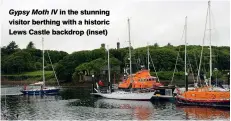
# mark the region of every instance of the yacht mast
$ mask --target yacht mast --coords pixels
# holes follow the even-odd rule
[[[186,91],[188,91],[188,78],[187,67],[186,63],[187,65],[187,57],[186,59],[187,53],[187,15],[185,18],[185,83]]]
[[[110,87],[111,83],[110,74],[110,62],[109,49],[109,45],[107,46],[108,50],[108,72],[109,86],[109,90],[111,93],[111,88]]]
[[[197,80],[197,84],[200,76],[201,65],[202,61],[203,51],[205,40],[206,33],[207,27],[208,17],[209,11],[209,7],[208,5],[206,16],[205,26],[203,38],[202,48],[201,51],[199,64],[198,69]],[[207,84],[206,82],[206,86],[209,86]],[[201,84],[201,80],[200,78],[200,82]],[[211,49],[210,48],[210,50],[211,50]]]
[[[147,50],[148,62],[148,72],[150,68],[149,65],[150,61],[149,63],[149,54],[150,56],[149,49],[149,44],[147,42]]]
[[[43,60],[43,85],[45,88],[45,78],[44,65],[44,38],[42,36],[42,48]]]
[[[211,86],[212,76],[212,54],[211,41],[211,16],[210,5],[210,1],[208,1],[208,5],[209,9],[208,7],[209,13],[209,33],[210,47],[210,75],[209,86]]]
[[[132,65],[131,60],[132,62],[131,53],[131,46],[130,33],[130,20],[128,17],[128,28],[129,42],[129,53],[130,67],[130,82],[132,82]]]

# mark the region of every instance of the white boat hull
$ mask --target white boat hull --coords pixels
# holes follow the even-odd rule
[[[114,99],[125,100],[150,100],[154,94],[156,92],[147,92],[143,93],[133,92],[117,91],[118,92],[106,93],[91,93],[92,95],[99,96],[110,99]]]

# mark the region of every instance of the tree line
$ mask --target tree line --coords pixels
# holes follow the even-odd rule
[[[97,78],[107,74],[107,50],[103,47],[92,50],[86,50],[74,52],[70,54],[66,52],[62,51],[50,50],[44,50],[49,52],[49,54],[57,75],[60,80],[67,81],[76,81],[80,80],[82,75],[90,75],[94,74]],[[20,49],[16,43],[13,41],[6,46],[1,47],[1,54],[2,60],[1,62],[2,66],[1,70],[2,74],[18,74],[31,71],[42,70],[42,50],[36,48],[33,42],[29,42],[25,49]],[[179,53],[179,57],[177,62],[176,69],[177,72],[184,72],[184,45],[173,46],[169,43],[165,46],[161,47],[156,43],[149,46],[150,54],[150,71],[152,72],[156,71],[161,73],[166,72],[173,72],[175,66],[178,53]],[[114,49],[110,49],[110,54],[111,68],[112,74],[116,73],[118,75],[123,74],[126,69],[129,65],[129,47]],[[227,73],[230,69],[230,47],[226,46],[216,47],[218,46],[212,46],[213,60],[213,69],[216,68],[221,73]],[[195,45],[188,45],[187,48],[187,66],[192,73],[196,74],[198,69],[201,50],[201,46]],[[136,49],[132,48],[132,71],[133,73],[141,69],[142,65],[143,66],[147,67],[148,62],[147,61],[147,47],[141,47]],[[209,73],[209,47],[205,45],[204,49],[201,67],[201,70],[205,73]],[[47,54],[45,52],[45,70],[52,70]],[[164,75],[159,77],[164,78]]]

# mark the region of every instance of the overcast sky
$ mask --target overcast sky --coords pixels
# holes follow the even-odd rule
[[[163,1],[141,0],[39,0],[35,1],[29,0],[1,0],[1,12],[3,16],[1,19],[1,46],[7,45],[10,41],[14,41],[18,44],[20,48],[25,48],[29,41],[34,41],[36,48],[41,48],[41,35],[33,36],[29,35],[25,36],[17,36],[9,35],[9,29],[19,30],[24,29],[53,29],[51,28],[60,29],[77,29],[75,30],[83,29],[85,30],[89,28],[94,29],[108,29],[108,36],[84,36],[80,37],[78,36],[57,36],[51,35],[47,36],[43,36],[45,40],[45,49],[60,50],[70,53],[81,50],[91,50],[100,47],[101,43],[104,43],[112,48],[116,48],[116,42],[120,42],[122,47],[128,46],[128,31],[127,18],[130,18],[131,30],[131,36],[132,44],[135,48],[139,47],[146,46],[148,41],[151,44],[157,43],[161,46],[166,45],[168,42],[174,45],[184,44],[184,40],[181,40],[183,29],[185,22],[185,16],[188,16],[188,22],[187,37],[189,45],[201,45],[202,41],[205,23],[206,13],[208,5],[208,1]],[[211,1],[211,10],[212,14],[211,18],[212,24],[212,44],[220,46],[230,46],[230,5],[229,1]],[[50,26],[10,26],[8,21],[12,19],[25,19],[30,20],[31,18],[41,20],[46,18],[53,19],[59,19],[64,20],[70,18],[74,18],[77,20],[82,20],[86,18],[95,19],[106,19],[110,20],[110,26],[64,26],[60,27]],[[85,9],[92,10],[96,10],[103,9],[110,10],[110,16],[65,16],[28,16],[14,17],[8,14],[10,9],[21,10],[29,10],[34,9],[70,9],[81,10]],[[204,43],[209,44],[208,38]]]

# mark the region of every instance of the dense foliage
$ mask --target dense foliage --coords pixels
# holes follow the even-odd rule
[[[15,42],[13,40],[10,44],[1,48],[1,59],[2,57],[1,66],[2,67],[1,70],[2,74],[14,74],[18,73],[19,74],[25,72],[40,70],[42,70],[42,51],[38,49],[35,48],[33,43],[31,42],[28,44],[27,49],[19,49]],[[45,65],[46,65],[45,69],[51,70],[47,67],[49,67],[50,63],[47,52],[48,52],[52,61],[52,62],[54,65],[64,58],[64,57],[68,55],[66,52],[60,51],[48,51],[46,50],[44,55],[45,61]]]
[[[106,71],[107,65],[107,50],[104,48],[100,48],[89,51],[82,51],[74,52],[71,54],[61,51],[48,51],[55,69],[57,75],[60,80],[68,81],[77,80],[79,75],[92,75],[90,74],[100,75],[102,71]],[[42,70],[42,51],[35,48],[35,45],[31,42],[27,45],[26,49],[19,49],[17,44],[13,40],[10,44],[1,48],[2,63],[1,61],[2,66],[1,70],[2,74],[11,74]],[[180,77],[184,71],[184,45],[177,46],[173,46],[169,43],[163,47],[159,47],[158,43],[156,43],[152,46],[149,46],[150,50],[150,68],[152,72],[156,71],[159,72],[159,78],[162,79],[171,80],[172,73],[175,67],[176,59],[179,52],[179,58],[177,62],[176,68],[176,72],[179,72]],[[223,47],[218,47],[212,46],[213,53],[213,69],[217,68],[219,72],[218,76],[223,74],[220,73],[227,73],[228,70],[230,70],[230,47],[222,46]],[[123,74],[125,68],[129,66],[129,52],[128,48],[122,48],[118,49],[110,49],[110,53],[111,67],[116,73]],[[187,47],[187,66],[190,72],[197,74],[200,58],[201,46],[191,45]],[[141,65],[147,67],[147,47],[139,47],[141,48],[132,49],[132,71],[135,72],[140,69]],[[209,73],[209,49],[205,45],[203,54],[201,70],[205,73]],[[47,55],[47,51],[45,51],[45,70],[52,70],[49,59]],[[153,65],[156,67],[154,71]]]

